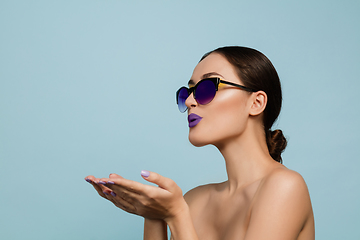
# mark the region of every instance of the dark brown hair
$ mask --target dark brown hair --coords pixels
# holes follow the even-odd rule
[[[205,54],[200,61],[207,57],[210,53],[217,53],[223,55],[235,68],[240,79],[245,86],[258,91],[261,90],[267,94],[268,101],[264,111],[263,121],[267,145],[271,156],[275,160],[282,163],[281,153],[283,152],[287,144],[287,141],[283,135],[282,131],[278,129],[271,132],[271,127],[278,117],[281,109],[282,101],[282,94],[280,81],[276,70],[268,58],[263,54],[257,50],[245,47],[235,46],[228,46],[226,47],[222,47]]]

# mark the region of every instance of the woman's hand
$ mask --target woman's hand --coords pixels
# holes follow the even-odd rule
[[[183,212],[188,210],[188,207],[183,197],[181,188],[172,180],[164,177],[154,172],[142,171],[141,174],[144,179],[158,185],[158,187],[144,184],[126,179],[116,174],[110,174],[108,178],[103,178],[99,179],[92,176],[87,177],[84,179],[91,183],[101,196],[112,202],[121,209],[127,212],[142,216],[149,219],[161,219],[167,221],[172,219]]]

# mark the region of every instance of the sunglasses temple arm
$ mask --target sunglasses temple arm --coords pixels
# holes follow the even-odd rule
[[[244,90],[252,92],[256,92],[255,90],[241,85],[230,82],[225,81],[221,80],[220,79],[220,83],[224,83],[230,85],[240,88]]]

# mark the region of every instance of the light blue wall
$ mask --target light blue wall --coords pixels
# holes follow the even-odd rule
[[[358,95],[360,87],[360,1],[332,1],[164,1],[25,1],[3,1],[0,7],[0,239],[53,239],[142,239],[142,218],[125,213],[99,197],[83,179],[87,175],[106,176],[113,171],[141,183],[140,170],[148,169],[174,179],[184,192],[197,185],[224,180],[226,176],[223,159],[214,147],[195,148],[188,142],[186,116],[179,114],[175,104],[175,92],[179,86],[186,84],[199,58],[206,52],[223,45],[240,45],[253,47],[265,53],[276,67],[282,80],[284,96],[283,109],[277,127],[282,129],[289,138],[289,145],[283,156],[285,165],[301,173],[307,182],[312,199],[316,222],[316,239],[360,239],[359,175],[360,111]]]

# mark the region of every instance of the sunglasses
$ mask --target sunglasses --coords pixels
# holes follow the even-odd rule
[[[186,99],[193,93],[195,99],[199,104],[203,105],[207,104],[211,102],[215,96],[220,84],[225,84],[233,86],[249,92],[256,92],[255,90],[244,86],[229,82],[219,78],[207,78],[200,81],[193,87],[188,88],[186,87],[181,87],[176,93],[176,97],[177,103],[179,110],[183,113],[188,109],[185,103]]]

